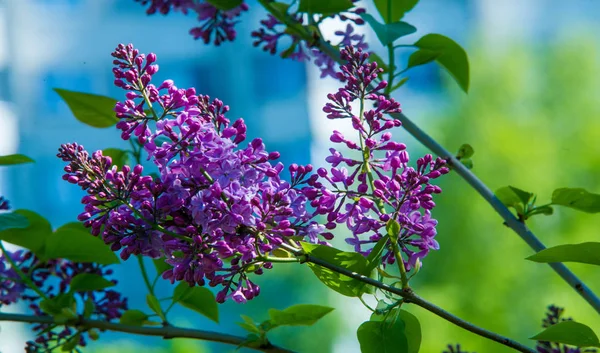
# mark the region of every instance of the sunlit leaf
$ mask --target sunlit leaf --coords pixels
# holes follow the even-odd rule
[[[359,339],[360,347],[362,353],[383,353],[408,352],[408,341],[404,331],[404,325],[403,321],[398,319],[399,320],[373,321],[367,321],[360,325],[357,331],[358,341]]]
[[[596,213],[600,212],[600,195],[588,192],[588,191],[582,188],[561,188],[554,191],[552,197],[552,204],[559,205],[590,213]]]
[[[419,2],[419,0],[394,0],[390,2],[391,6],[391,9],[388,9],[388,0],[374,0],[375,5],[379,13],[383,19],[385,23],[395,22],[399,20]]]
[[[118,121],[114,111],[117,100],[106,96],[54,88],[54,91],[58,93],[62,99],[66,102],[76,119],[92,127],[103,128],[109,127],[115,125]]]
[[[310,255],[328,262],[332,264],[363,275],[368,276],[367,267],[367,263],[365,257],[355,252],[346,252],[327,246],[301,242],[302,248]],[[308,265],[320,281],[337,292],[346,296],[357,297],[365,293],[367,289],[365,284],[348,276],[342,275],[327,268],[309,262]]]
[[[272,326],[295,325],[312,325],[328,313],[334,310],[333,308],[319,305],[300,304],[294,305],[283,310],[271,309],[269,311],[269,315]]]
[[[35,161],[29,157],[22,154],[13,154],[11,155],[6,155],[0,156],[0,166],[18,165],[19,164],[32,163]]]
[[[583,324],[572,321],[564,321],[551,326],[535,336],[530,338],[534,340],[554,342],[572,345],[580,347],[600,347],[600,342],[597,336],[591,328]]]
[[[79,230],[73,225],[68,225],[60,228],[47,239],[45,256],[49,259],[63,258],[78,262],[92,262],[105,265],[120,263],[119,259],[111,249],[101,239],[90,234],[89,231]]]
[[[600,243],[596,242],[584,242],[586,243],[574,244],[569,244],[561,245],[545,249],[525,259],[541,263],[566,262],[574,262],[597,265],[600,265]]]
[[[0,231],[0,239],[9,243],[29,249],[34,253],[39,256],[43,255],[45,243],[52,233],[51,225],[47,220],[35,212],[28,210],[15,210],[14,214],[25,217],[29,223],[27,227],[14,228],[10,228]]]
[[[372,16],[368,14],[364,13],[360,15],[371,27],[377,36],[381,43],[385,46],[391,44],[398,39],[402,37],[416,32],[416,28],[408,23],[400,21],[387,24],[380,23]]]
[[[467,54],[461,46],[451,39],[445,36],[438,34],[427,34],[418,40],[414,45],[421,49],[440,53],[435,60],[449,72],[463,90],[463,91],[467,92],[469,88],[469,64]]]
[[[112,165],[116,165],[120,170],[124,165],[126,165],[130,163],[129,158],[127,151],[121,149],[115,148],[107,148],[103,150],[102,149],[102,154],[111,158],[112,162]]]
[[[219,323],[219,313],[218,306],[213,293],[208,289],[204,287],[191,287],[185,282],[181,282],[175,289],[173,296],[174,299],[177,298],[177,302],[181,305],[187,308],[195,311],[201,314],[215,322]]]

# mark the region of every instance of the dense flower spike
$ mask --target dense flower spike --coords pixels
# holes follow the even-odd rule
[[[187,15],[188,11],[196,13],[198,20],[203,24],[190,30],[190,34],[196,39],[201,38],[206,45],[212,41],[217,46],[226,41],[233,41],[236,37],[236,32],[234,27],[237,22],[236,19],[243,12],[248,10],[248,5],[242,2],[239,6],[227,11],[220,10],[210,3],[206,1],[190,0],[134,0],[144,5],[151,4],[145,12],[150,15],[159,12],[164,15],[168,14],[171,10],[175,11],[179,11]]]
[[[570,346],[560,343],[541,341],[537,341],[536,350],[539,353],[590,353],[597,352],[597,350],[593,348],[582,348]],[[546,317],[542,321],[542,327],[547,328],[560,322],[567,321],[571,321],[572,319],[563,317],[564,309],[550,304],[547,309]]]
[[[64,179],[81,187],[89,193],[82,200],[86,206],[79,218],[96,235],[100,235],[123,259],[140,254],[154,258],[164,257],[173,268],[162,274],[163,278],[173,281],[185,281],[192,285],[223,286],[217,298],[221,302],[229,296],[240,303],[259,294],[259,288],[248,278],[247,273],[260,274],[271,265],[264,257],[296,235],[317,243],[325,228],[312,221],[314,213],[306,209],[308,199],[299,187],[317,178],[309,176],[312,166],[290,166],[291,182],[281,179],[283,165],[270,163],[280,156],[277,152],[267,152],[261,139],[254,139],[244,147],[240,145],[246,139],[246,126],[242,118],[232,123],[224,116],[230,108],[220,101],[196,94],[194,89],[178,89],[171,80],[156,87],[149,82],[157,70],[155,54],[142,55],[131,46],[119,45],[114,53],[116,86],[129,90],[126,101],[117,103],[115,110],[121,120],[116,126],[123,131],[122,138],[129,139],[132,133],[158,169],[159,177],[142,176],[142,166],[117,168],[99,151],[90,156],[79,144],[61,145],[58,156],[68,163]]]
[[[400,126],[400,122],[385,116],[391,113],[400,112],[400,104],[394,100],[378,94],[388,84],[382,80],[373,88],[369,88],[381,72],[376,63],[368,63],[368,54],[359,49],[348,47],[342,51],[342,58],[347,61],[337,76],[346,85],[336,93],[327,95],[330,101],[323,109],[329,119],[348,119],[357,133],[358,141],[348,138],[338,131],[334,131],[330,138],[333,143],[341,144],[351,151],[347,153],[330,148],[331,155],[325,160],[332,165],[330,169],[319,168],[318,175],[331,186],[332,192],[323,192],[311,201],[319,213],[327,216],[327,229],[333,229],[338,224],[345,224],[354,235],[346,241],[355,247],[355,251],[368,255],[371,246],[387,234],[386,225],[392,220],[398,222],[401,228],[398,240],[401,249],[407,257],[405,267],[409,270],[432,249],[438,249],[439,245],[435,240],[437,221],[431,218],[431,211],[435,205],[431,196],[441,192],[440,188],[431,184],[432,180],[449,171],[442,159],[434,159],[430,154],[418,159],[416,169],[408,166],[409,157],[404,144],[392,141],[391,128]],[[394,254],[390,250],[383,256],[389,264],[395,261]],[[356,101],[360,106],[360,111],[356,114],[351,104]],[[367,103],[373,103],[374,109],[367,109]]]

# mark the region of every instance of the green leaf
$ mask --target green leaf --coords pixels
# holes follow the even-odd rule
[[[77,333],[69,338],[66,343],[65,342],[61,348],[61,351],[66,352],[70,352],[75,349],[80,341],[81,335],[81,333]]]
[[[598,194],[591,193],[582,188],[562,188],[554,190],[552,197],[552,204],[564,206],[588,213],[596,213],[600,212],[600,195]]]
[[[163,312],[162,311],[160,304],[158,300],[155,296],[151,294],[147,294],[146,298],[146,302],[149,308],[163,320],[163,322],[167,320],[166,319]]]
[[[290,6],[291,5],[286,3],[280,2],[271,2],[270,4],[271,8],[273,8],[280,13],[283,14],[287,13]]]
[[[30,224],[28,218],[23,215],[18,213],[12,212],[6,213],[0,213],[0,231],[8,229],[16,228],[20,228],[20,229],[29,227]]]
[[[473,156],[474,154],[474,150],[472,146],[468,144],[465,144],[461,145],[457,153],[456,157],[459,159],[465,158],[469,158]]]
[[[370,53],[369,58],[371,62],[376,62],[378,67],[378,68],[382,68],[384,70],[383,73],[385,73],[389,71],[389,67],[388,66],[385,62],[380,56],[373,52],[374,53]]]
[[[399,38],[416,32],[416,28],[408,23],[400,21],[387,24],[383,24],[379,22],[372,16],[368,14],[364,13],[360,14],[361,18],[367,22],[371,27],[377,36],[381,43],[385,46],[391,44]]]
[[[139,310],[128,310],[123,313],[123,314],[120,319],[120,323],[125,325],[138,326],[143,326],[143,325],[148,323],[148,315]]]
[[[119,259],[111,249],[101,239],[90,234],[89,231],[78,230],[75,226],[70,224],[59,229],[47,239],[45,256],[49,259],[63,258],[78,262],[92,262],[104,265],[114,264],[119,263]]]
[[[335,265],[363,275],[368,276],[367,265],[365,257],[357,253],[351,252],[344,252],[329,246],[313,244],[301,242],[301,245],[305,252],[313,256],[324,260]],[[357,297],[365,293],[367,289],[365,284],[357,280],[312,263],[308,263],[308,265],[319,280],[332,289],[343,295],[353,297]]]
[[[298,8],[298,12],[303,12],[311,14],[330,14],[343,12],[353,7],[354,6],[351,0],[329,0],[325,1],[321,0],[300,0]]]
[[[531,216],[536,214],[551,215],[552,215],[554,211],[552,206],[548,205],[543,205],[545,206],[535,207],[531,210],[528,212],[528,216]]]
[[[102,289],[114,286],[115,284],[111,281],[107,279],[100,275],[88,273],[82,273],[77,275],[71,280],[70,287],[70,292],[86,292],[102,290]]]
[[[435,60],[448,71],[457,82],[464,92],[467,92],[469,87],[469,64],[467,55],[465,51],[461,46],[451,39],[445,36],[438,34],[428,34],[419,39],[415,44],[415,46],[422,49],[441,53]]]
[[[94,300],[90,297],[88,297],[84,304],[84,311],[83,316],[84,318],[88,318],[94,313],[95,309],[95,305]]]
[[[600,343],[596,335],[591,328],[583,324],[572,321],[564,321],[551,326],[540,333],[530,338],[534,340],[554,342],[572,345],[580,347],[587,347],[591,346],[596,347],[600,347]]]
[[[207,0],[205,1],[211,4],[215,7],[220,10],[224,10],[225,11],[230,10],[242,4],[243,0]]]
[[[514,187],[510,186],[506,186],[496,190],[495,195],[505,206],[514,208],[519,215],[524,215],[525,209],[530,201],[534,194],[530,193]]]
[[[289,325],[293,326],[298,325],[305,325],[309,326],[315,323],[325,315],[334,310],[333,308],[319,305],[300,304],[294,305],[283,310],[271,309],[269,311],[270,320],[273,326],[280,326]]]
[[[388,320],[384,321],[367,321],[360,325],[357,331],[358,341],[359,339],[360,347],[362,353],[385,353],[408,352],[408,340],[404,333],[404,324],[402,320]]]
[[[251,332],[252,333],[261,334],[261,330],[260,329],[256,324],[253,319],[248,316],[244,315],[240,315],[244,322],[240,323],[241,322],[235,323],[247,331]]]
[[[103,150],[102,149],[102,154],[105,156],[111,157],[112,161],[112,165],[116,165],[120,170],[124,165],[130,164],[128,152],[121,149],[115,148],[107,148]]]
[[[62,99],[66,102],[76,119],[92,127],[103,128],[109,127],[115,125],[118,121],[114,111],[117,100],[109,97],[86,93],[54,88],[54,91],[58,93]]]
[[[586,243],[574,244],[569,244],[561,245],[545,249],[525,259],[540,263],[569,262],[575,262],[596,265],[600,265],[600,243],[596,242],[584,242]]]
[[[175,289],[173,298],[178,298],[178,303],[187,308],[195,311],[201,314],[215,322],[219,323],[219,313],[217,303],[214,294],[208,289],[204,287],[191,287],[185,282],[181,282]]]
[[[420,49],[412,53],[409,58],[407,66],[407,69],[417,66],[423,65],[431,62],[437,59],[441,54],[441,52],[429,50]]]
[[[14,154],[10,155],[6,155],[0,156],[0,166],[4,166],[21,164],[32,163],[34,162],[34,160],[22,154]]]
[[[391,9],[388,9],[388,0],[374,0],[375,5],[379,13],[383,19],[385,23],[395,22],[399,20],[417,4],[420,0],[391,0]]]
[[[389,235],[386,235],[379,240],[372,249],[367,258],[367,272],[370,274],[376,267],[380,265],[381,261],[381,257],[387,243],[389,239]]]
[[[386,229],[387,233],[394,244],[397,243],[399,235],[401,230],[401,226],[400,225],[395,219],[391,218],[386,224]]]
[[[164,258],[154,259],[153,258],[153,262],[156,269],[158,275],[162,275],[165,271],[172,269],[172,266],[168,264],[165,262],[165,258],[163,257]]]
[[[420,324],[417,318],[411,313],[407,311],[403,310],[399,310],[399,319],[403,320],[404,326],[404,333],[407,339],[408,344],[408,348],[407,353],[418,353],[420,348],[422,337]]]
[[[40,302],[40,309],[46,313],[52,316],[57,316],[63,313],[63,309],[71,309],[76,308],[76,303],[74,298],[71,293],[64,293],[56,296],[52,298],[45,299]]]
[[[18,215],[25,217],[29,224],[27,227],[3,229],[0,233],[0,239],[7,242],[30,250],[40,257],[43,253],[46,240],[51,235],[52,231],[50,223],[44,218],[35,212],[27,210],[17,210],[12,213]]]

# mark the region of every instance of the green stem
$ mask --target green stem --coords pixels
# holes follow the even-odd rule
[[[19,268],[14,261],[9,255],[4,246],[2,241],[0,241],[0,248],[1,252],[5,255],[5,258],[9,263],[12,269],[15,271],[22,281],[24,283],[31,289],[35,291],[40,297],[44,299],[48,299],[45,293]]]
[[[144,265],[143,256],[141,255],[136,255],[137,258],[140,270],[141,273],[145,284],[149,293],[150,294],[155,297],[154,287],[150,282],[145,264]],[[163,317],[165,318],[164,323],[167,324],[166,318],[166,314],[163,310],[161,306],[159,304],[159,308],[160,312],[159,317]]]
[[[134,326],[126,325],[98,320],[80,319],[78,321],[60,325],[89,329],[94,328],[102,330],[135,334],[139,335],[163,337],[164,339],[183,338],[188,338],[222,343],[237,346],[241,346],[258,351],[269,353],[294,353],[294,351],[269,344],[259,347],[246,347],[245,345],[247,338],[221,333],[209,331],[184,328],[172,326],[156,327]],[[0,321],[4,321],[43,324],[58,324],[55,319],[49,316],[33,316],[0,312]]]
[[[406,268],[405,268],[402,256],[397,241],[392,240],[392,247],[395,258],[398,264],[398,268],[401,276],[402,289],[408,289],[409,287],[409,280],[407,276]]]

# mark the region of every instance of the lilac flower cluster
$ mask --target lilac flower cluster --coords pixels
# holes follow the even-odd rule
[[[19,250],[15,252],[5,252],[0,257],[0,306],[12,304],[22,301],[29,302],[28,308],[36,315],[48,315],[41,308],[41,302],[46,299],[51,300],[61,297],[69,296],[69,287],[72,279],[79,274],[96,274],[106,277],[112,275],[112,270],[107,269],[100,265],[88,263],[76,263],[65,260],[56,260],[42,261],[28,251]],[[92,305],[93,309],[88,313],[91,318],[107,321],[118,319],[127,308],[127,299],[121,297],[120,293],[109,289],[87,292],[77,292],[72,300],[73,304],[89,301]],[[36,324],[32,329],[39,334],[34,341],[27,342],[26,351],[31,352],[47,351],[56,344],[63,344],[77,333],[71,328],[47,324]],[[21,273],[25,276],[44,294],[45,298],[28,286],[15,269],[10,264],[11,262],[18,267]],[[86,346],[86,335],[80,334],[78,346]],[[11,261],[6,258],[10,257]]]
[[[11,265],[7,258],[9,257],[13,263],[18,264],[23,263],[23,251],[10,252],[6,250],[6,253],[1,253],[0,258],[0,307],[3,305],[7,305],[15,303],[20,299],[26,288],[24,284],[20,279],[18,274],[15,269]]]
[[[340,144],[350,150],[348,154],[332,148],[326,160],[332,166],[329,171],[324,168],[318,169],[318,175],[330,185],[331,189],[312,201],[319,214],[327,215],[327,229],[333,229],[338,224],[345,224],[353,236],[345,241],[355,247],[355,251],[367,255],[374,244],[387,234],[386,225],[392,218],[402,227],[397,242],[407,258],[404,265],[408,271],[432,249],[438,250],[439,246],[435,239],[437,221],[431,218],[431,211],[435,205],[431,195],[441,193],[441,188],[431,184],[432,180],[449,172],[442,158],[434,159],[430,154],[418,159],[416,169],[408,166],[409,159],[405,144],[392,141],[392,135],[388,130],[400,126],[400,122],[385,115],[400,112],[400,104],[392,99],[378,93],[387,86],[387,82],[381,81],[375,86],[374,81],[381,72],[376,63],[367,63],[368,54],[349,46],[340,53],[347,64],[341,66],[341,73],[337,74],[338,78],[347,84],[336,93],[327,95],[330,101],[323,109],[329,119],[349,119],[357,134],[356,138],[347,138],[338,131],[334,131],[330,138],[333,143]],[[392,251],[388,250],[384,257],[391,265],[395,260]],[[352,102],[360,105],[358,115],[353,111]],[[374,104],[374,109],[366,109],[369,102]]]
[[[537,341],[536,350],[539,353],[593,353],[598,351],[593,348],[582,348],[569,346],[560,343],[541,341]],[[542,327],[547,328],[560,322],[567,321],[571,321],[572,319],[563,317],[564,309],[553,305],[550,305],[547,309],[546,317],[542,321]]]
[[[150,15],[159,12],[164,15],[168,14],[172,10],[179,11],[187,15],[190,11],[195,12],[201,25],[190,30],[190,34],[196,39],[201,38],[206,45],[212,41],[217,46],[226,41],[233,41],[236,37],[236,32],[234,27],[237,22],[236,18],[249,8],[247,4],[243,3],[233,9],[225,11],[217,9],[214,5],[206,1],[190,0],[134,0],[144,5],[151,4],[145,12]]]
[[[35,285],[43,291],[49,300],[67,295],[71,281],[75,277],[80,274],[93,274],[102,276],[106,278],[112,275],[113,271],[101,265],[90,263],[77,263],[65,260],[53,260],[42,262],[30,253],[26,253],[25,259],[30,261],[22,263],[20,267],[23,272],[29,275]],[[91,302],[93,309],[89,314],[90,318],[108,322],[119,319],[128,308],[127,299],[122,297],[119,292],[109,289],[105,289],[87,292],[76,292],[74,303],[78,302],[82,303]],[[47,351],[51,346],[64,343],[78,333],[72,327],[60,327],[53,329],[50,324],[36,324],[32,330],[39,333],[34,341],[27,342],[26,351],[31,352]],[[46,315],[40,306],[40,296],[36,294],[23,295],[23,299],[30,302],[29,308],[37,315]],[[85,334],[81,332],[77,346],[84,346],[88,343]],[[88,337],[95,339],[89,332]],[[116,284],[116,280],[111,281]]]
[[[134,254],[158,258],[164,256],[172,268],[163,273],[162,277],[171,281],[185,281],[192,285],[223,286],[216,299],[221,302],[230,297],[240,303],[259,295],[259,287],[248,278],[247,273],[259,274],[273,266],[263,258],[284,243],[302,238],[318,243],[320,235],[331,238],[324,228],[312,220],[314,213],[306,209],[309,187],[299,187],[317,180],[310,166],[291,165],[288,169],[291,175],[290,183],[280,177],[284,168],[281,163],[272,164],[280,155],[276,152],[267,152],[261,139],[254,139],[245,147],[239,146],[246,138],[246,126],[242,118],[232,123],[224,115],[230,109],[219,100],[196,94],[194,89],[178,89],[171,80],[165,81],[157,87],[150,83],[158,68],[155,54],[142,55],[131,45],[119,45],[113,53],[115,84],[127,90],[126,99],[115,106],[123,139],[134,136],[158,169],[159,178],[142,175],[141,164],[132,168],[125,166],[119,171],[100,150],[90,155],[78,144],[61,145],[58,156],[68,163],[64,179],[83,188],[89,194],[82,199],[86,209],[78,218],[125,259]]]
[[[252,37],[256,38],[253,46],[262,46],[263,50],[272,54],[276,54],[278,44],[282,38],[289,38],[291,42],[290,46],[285,50],[281,52],[281,57],[288,57],[298,61],[310,61],[313,57],[315,65],[321,69],[321,79],[328,76],[336,78],[336,63],[330,56],[313,47],[313,44],[308,43],[297,36],[286,31],[287,26],[269,14],[267,19],[260,21],[261,27],[257,30],[252,32]],[[368,46],[364,41],[364,35],[356,34],[352,25],[348,22],[345,31],[341,30],[335,31],[335,35],[342,37],[337,46],[340,47],[353,46],[358,49],[367,50]],[[352,22],[358,25],[364,24],[362,18],[353,16],[366,12],[364,8],[354,8],[345,13],[336,14],[331,16],[338,16],[343,21],[347,21]],[[306,15],[299,13],[295,13],[290,16],[298,25],[302,25]],[[319,33],[315,33],[314,41],[325,40],[319,37]],[[321,20],[327,17],[328,16],[322,16]]]

